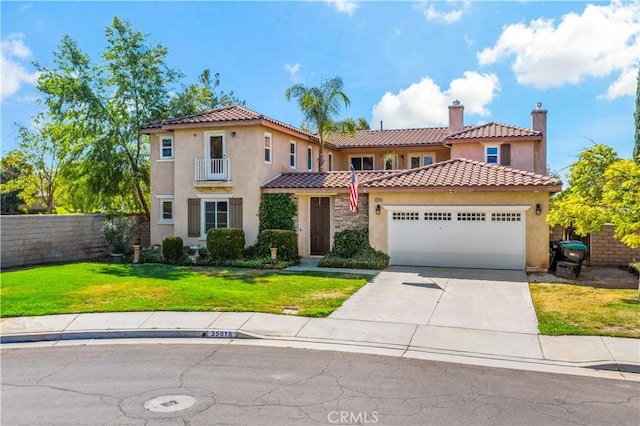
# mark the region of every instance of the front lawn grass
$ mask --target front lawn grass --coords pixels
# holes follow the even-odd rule
[[[1,317],[30,316],[53,314],[100,312],[163,311],[220,311],[282,313],[284,309],[297,310],[300,316],[324,317],[341,305],[348,297],[364,285],[372,277],[329,273],[269,271],[245,269],[193,267],[189,268],[158,264],[122,265],[91,263],[72,264],[40,267],[1,273]]]
[[[566,284],[530,283],[531,293],[538,319],[540,333],[544,335],[593,335],[640,338],[640,306],[637,289],[612,289],[570,285]]]

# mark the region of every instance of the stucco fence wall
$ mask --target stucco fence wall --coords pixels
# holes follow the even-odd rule
[[[594,266],[627,267],[632,261],[640,261],[640,248],[636,249],[632,249],[621,242],[613,236],[613,227],[610,225],[605,225],[602,231],[592,233],[585,239],[589,250],[587,265]],[[550,230],[550,240],[563,239],[563,228],[559,227],[555,227]],[[569,238],[574,238],[569,233]]]
[[[1,249],[0,264],[3,269],[41,264],[104,259],[108,253],[108,247],[102,236],[101,228],[106,218],[102,215],[22,215],[10,216],[0,216],[0,229]],[[133,242],[140,242],[143,247],[149,245],[149,225],[147,220],[135,218],[140,226],[139,235],[135,236]]]

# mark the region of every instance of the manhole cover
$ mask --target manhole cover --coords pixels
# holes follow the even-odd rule
[[[196,399],[187,395],[167,395],[154,398],[148,401],[144,405],[145,409],[154,412],[163,413],[167,413],[179,411],[187,409],[191,407],[196,403]]]

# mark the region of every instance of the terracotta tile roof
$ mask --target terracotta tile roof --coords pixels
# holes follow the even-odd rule
[[[329,172],[299,172],[285,173],[280,175],[263,185],[263,188],[278,188],[283,189],[306,188],[315,188],[336,189],[349,188],[351,181],[351,171],[331,171]],[[360,183],[373,178],[388,176],[398,172],[395,170],[389,170],[387,171],[380,170],[376,171],[356,171]]]
[[[449,134],[449,127],[437,127],[433,128],[407,129],[373,130],[364,130],[356,131],[355,135],[338,135],[327,142],[331,145],[341,149],[358,148],[379,148],[410,146],[437,145],[442,145],[445,139]]]
[[[461,140],[483,138],[528,137],[537,139],[542,137],[541,132],[533,130],[495,122],[491,122],[486,124],[474,126],[455,133],[448,136],[446,141],[455,140]]]
[[[537,187],[559,187],[562,183],[557,179],[517,169],[461,158],[446,161],[419,168],[407,170],[381,171],[357,172],[361,188],[409,189],[446,188],[464,188],[507,189]],[[339,172],[313,173],[287,173],[279,176],[262,187],[266,189],[322,188],[348,189],[352,177],[349,171]]]
[[[232,105],[211,110],[188,116],[169,119],[143,125],[140,129],[155,129],[166,128],[170,129],[176,126],[195,124],[220,123],[229,122],[240,122],[259,121],[263,120],[297,132],[307,136],[316,140],[315,136],[295,127],[271,118],[239,105]]]

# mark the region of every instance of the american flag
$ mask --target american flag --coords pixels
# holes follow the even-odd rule
[[[350,212],[354,213],[357,212],[358,200],[358,181],[356,172],[354,167],[351,164],[352,177],[350,187]]]

